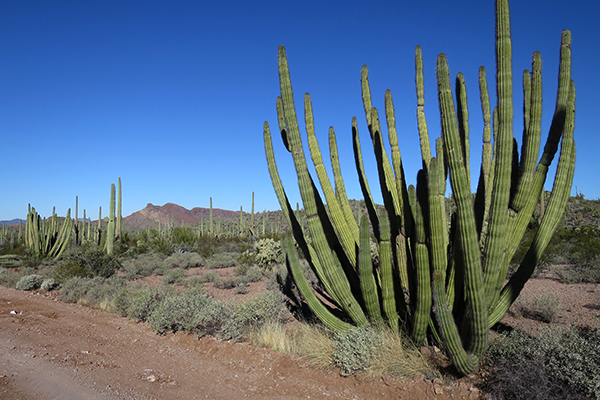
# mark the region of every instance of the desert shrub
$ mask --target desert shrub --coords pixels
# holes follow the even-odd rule
[[[197,234],[191,227],[187,226],[185,227],[177,227],[173,228],[170,235],[171,237],[172,246],[177,249],[181,250],[188,251],[192,250],[197,244]]]
[[[19,290],[33,290],[38,289],[43,281],[43,277],[35,274],[31,274],[33,275],[28,275],[21,277],[17,283],[16,282],[15,288]]]
[[[127,312],[127,316],[140,321],[145,322],[152,313],[163,300],[171,295],[173,292],[166,287],[152,288],[154,287],[149,287],[135,292],[131,298]]]
[[[557,296],[552,294],[542,294],[544,295],[537,296],[528,301],[522,300],[515,304],[515,314],[528,318],[537,320],[548,323],[554,322],[561,308],[561,303]]]
[[[231,289],[237,286],[241,281],[240,277],[233,277],[231,278],[217,278],[212,281],[214,287],[220,289]]]
[[[243,276],[250,282],[256,282],[260,281],[263,277],[264,276],[263,271],[260,267],[256,266],[253,266],[249,267],[245,274]]]
[[[197,253],[193,252],[185,252],[181,253],[174,253],[163,261],[164,266],[168,268],[181,268],[185,269],[202,266],[204,261],[203,257]]]
[[[540,330],[537,338],[528,335],[516,329],[510,333],[495,340],[491,343],[483,365],[485,372],[484,390],[501,399],[546,399],[550,400],[600,398],[600,334],[596,331],[573,326],[565,327],[554,325]]]
[[[235,293],[238,294],[244,294],[248,293],[248,287],[247,283],[241,282],[235,287]]]
[[[203,281],[204,282],[213,282],[217,280],[218,279],[218,275],[216,272],[212,271],[211,272],[207,272],[202,275],[201,278]]]
[[[12,271],[4,268],[0,268],[0,285],[7,287],[14,288],[19,280],[20,280],[21,276],[18,272]]]
[[[107,255],[101,247],[88,243],[72,249],[63,258],[65,264],[64,271],[58,272],[62,264],[57,267],[57,276],[54,278],[61,282],[75,276],[82,276],[91,278],[96,276],[107,278],[113,275],[121,266],[117,257],[112,255]]]
[[[60,293],[62,300],[66,302],[75,302],[108,311],[114,297],[124,285],[124,277],[113,276],[109,278],[96,277],[92,278],[80,277],[73,278],[63,283]]]
[[[198,289],[203,288],[204,283],[206,282],[204,278],[204,276],[194,276],[187,280],[184,284],[188,289]]]
[[[100,277],[91,278],[83,277],[73,277],[63,283],[60,292],[61,300],[65,302],[72,303],[78,302],[80,299],[84,299],[87,294],[94,286],[101,285],[104,281],[104,279]]]
[[[64,261],[57,265],[54,269],[52,277],[59,283],[63,283],[73,278],[78,277],[86,277],[87,273],[84,267],[77,262],[73,260],[67,260],[69,261]]]
[[[161,302],[158,305],[148,318],[148,322],[153,329],[160,333],[171,331],[175,332],[182,331],[194,332],[201,336],[208,334],[212,334],[220,328],[223,319],[226,313],[226,307],[220,302],[211,298],[200,292],[191,290],[182,294],[172,295],[167,297]]]
[[[113,296],[110,308],[110,312],[115,313],[123,317],[127,317],[131,306],[133,294],[131,289],[125,286],[115,293],[115,295]]]
[[[131,259],[124,261],[122,266],[125,272],[128,279],[133,279],[152,275],[156,269],[163,265],[163,259],[156,253],[146,253],[140,255],[136,258]]]
[[[187,272],[185,270],[178,268],[177,268],[169,270],[167,273],[164,274],[163,279],[164,284],[168,285],[171,284],[178,284],[182,282]]]
[[[50,291],[58,287],[59,285],[57,281],[56,283],[56,280],[52,278],[48,278],[43,280],[40,287],[40,290],[46,291]]]
[[[600,283],[600,255],[595,255],[593,258],[579,262],[578,264],[568,265],[567,267],[558,269],[555,270],[561,282],[569,284],[576,283]]]
[[[337,332],[334,336],[334,343],[333,358],[335,365],[339,367],[342,375],[348,376],[359,370],[365,370],[371,366],[371,362],[376,353],[377,347],[381,340],[379,336],[371,328],[353,328],[346,332]]]
[[[270,292],[258,295],[250,300],[235,307],[230,316],[225,322],[219,335],[224,339],[232,339],[237,341],[241,339],[250,331],[268,322],[283,322],[287,320],[289,316],[288,311],[282,299],[275,293]]]
[[[220,252],[215,254],[205,262],[205,267],[209,269],[225,268],[230,267],[234,267],[238,265],[238,259],[241,253],[235,252]]]

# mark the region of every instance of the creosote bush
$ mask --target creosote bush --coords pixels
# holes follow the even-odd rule
[[[148,316],[148,321],[151,327],[159,333],[184,331],[197,333],[200,337],[208,334],[213,335],[219,332],[223,321],[227,319],[227,307],[222,303],[209,297],[203,293],[195,290],[191,290],[181,294],[175,294],[167,297],[159,303],[152,313]]]
[[[27,291],[34,290],[38,289],[41,285],[43,281],[43,279],[41,276],[33,274],[34,275],[29,275],[21,277],[16,284],[16,289],[21,290]]]
[[[571,326],[553,325],[540,330],[536,338],[516,330],[493,341],[484,362],[485,377],[484,390],[502,399],[560,400],[565,399],[600,399],[600,333],[596,330]]]

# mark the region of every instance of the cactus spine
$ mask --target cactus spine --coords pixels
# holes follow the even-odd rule
[[[380,212],[374,202],[364,169],[356,119],[352,119],[352,134],[356,167],[368,214],[357,221],[349,209],[340,168],[334,129],[330,127],[329,142],[335,188],[330,184],[315,134],[311,100],[308,94],[303,98],[308,145],[327,208],[308,170],[296,114],[285,48],[279,47],[279,70],[281,97],[277,98],[278,125],[284,143],[294,161],[311,241],[306,237],[301,223],[293,211],[279,177],[272,147],[270,125],[265,122],[263,131],[267,161],[274,188],[295,240],[342,317],[332,314],[317,296],[300,271],[291,236],[287,234],[283,245],[293,277],[311,309],[330,328],[343,331],[349,329],[349,323],[358,326],[385,321],[395,329],[406,328],[418,344],[441,340],[458,370],[465,374],[475,371],[487,348],[488,329],[502,318],[533,272],[564,212],[572,183],[575,160],[574,130],[575,88],[570,75],[570,31],[562,31],[558,92],[554,115],[542,157],[538,157],[541,140],[541,56],[534,52],[531,71],[523,72],[524,108],[524,126],[520,162],[513,131],[512,49],[508,0],[496,0],[496,108],[491,111],[485,69],[479,69],[479,87],[484,126],[480,174],[474,202],[470,180],[470,138],[466,83],[462,74],[457,75],[454,86],[456,93],[455,103],[447,59],[444,54],[439,54],[436,70],[442,132],[435,144],[436,154],[433,158],[424,110],[424,87],[422,53],[418,46],[415,52],[418,133],[420,137],[422,168],[418,173],[416,187],[406,183],[395,125],[395,115],[391,91],[385,92],[385,113],[391,157],[384,146],[379,114],[372,102],[366,65],[361,72],[361,85],[364,110],[376,160],[385,211]],[[534,240],[515,274],[505,284],[508,268],[541,196],[546,176],[560,143],[561,147],[553,188]],[[370,237],[368,221],[380,250],[380,267],[374,269],[368,249]],[[451,209],[446,198],[446,177],[450,182],[455,209]]]

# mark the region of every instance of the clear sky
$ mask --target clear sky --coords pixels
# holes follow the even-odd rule
[[[482,128],[477,75],[480,64],[486,66],[493,104],[495,100],[494,0],[421,1],[373,0],[236,1],[27,0],[0,2],[0,145],[3,167],[0,176],[0,220],[25,217],[28,202],[46,217],[55,205],[59,216],[75,206],[75,195],[79,196],[79,212],[97,218],[99,205],[107,214],[111,183],[122,177],[124,217],[152,203],[159,206],[171,201],[187,208],[208,207],[211,196],[215,208],[249,211],[254,190],[256,211],[279,209],[268,173],[262,136],[263,121],[277,127],[275,101],[279,93],[277,50],[280,44],[286,46],[297,107],[306,91],[312,96],[317,134],[326,160],[328,126],[336,128],[341,162],[349,197],[361,199],[351,146],[351,117],[357,117],[372,188],[377,188],[375,167],[360,94],[360,68],[367,64],[375,106],[382,110],[385,88],[393,91],[401,150],[409,183],[414,183],[420,159],[416,121],[416,97],[414,85],[414,47],[420,44],[424,55],[427,119],[432,137],[440,133],[434,65],[439,52],[447,54],[452,75],[465,73],[470,104],[472,163],[479,163]],[[589,199],[600,198],[599,162],[600,58],[600,3],[596,0],[530,0],[512,1],[513,71],[515,78],[515,136],[521,141],[521,73],[530,68],[533,51],[540,51],[543,59],[544,93],[543,133],[547,132],[555,102],[561,29],[572,30],[573,75],[577,88],[576,142],[578,152],[574,186]],[[274,135],[277,162],[293,204],[299,200],[293,164],[278,135]]]

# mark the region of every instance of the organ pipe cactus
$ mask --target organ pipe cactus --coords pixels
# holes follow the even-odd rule
[[[73,230],[73,221],[70,216],[70,209],[68,210],[61,226],[59,227],[58,217],[54,211],[52,217],[48,219],[42,219],[34,208],[30,206],[26,221],[25,232],[25,245],[29,248],[39,257],[52,257],[57,260],[70,244],[71,233]]]
[[[419,345],[435,340],[445,348],[459,371],[465,374],[475,371],[487,348],[488,330],[502,318],[530,277],[564,213],[572,184],[575,161],[574,129],[575,89],[571,77],[570,31],[562,31],[557,102],[541,159],[539,153],[541,138],[541,55],[533,54],[532,69],[523,73],[524,101],[524,125],[520,159],[513,133],[512,53],[508,0],[496,0],[496,107],[491,109],[485,68],[479,70],[479,86],[484,125],[481,162],[476,194],[471,193],[470,146],[466,84],[462,74],[458,74],[453,92],[446,55],[440,54],[437,60],[437,82],[442,131],[435,143],[433,157],[424,109],[424,82],[421,49],[416,49],[417,124],[423,163],[415,186],[406,184],[396,128],[392,96],[389,90],[385,92],[385,113],[391,159],[387,153],[377,109],[372,106],[367,67],[363,67],[361,74],[363,105],[376,159],[384,210],[376,206],[365,174],[357,121],[352,119],[352,133],[356,166],[368,213],[358,221],[350,209],[339,164],[335,131],[330,127],[329,142],[334,184],[328,179],[315,133],[310,95],[305,95],[305,123],[310,154],[325,201],[308,169],[295,108],[285,48],[279,47],[279,71],[281,96],[277,98],[278,127],[287,150],[292,154],[305,211],[310,240],[306,236],[290,205],[277,170],[268,122],[264,124],[265,150],[273,186],[292,232],[284,238],[283,246],[293,278],[308,305],[327,326],[338,331],[385,321],[394,329],[406,329]],[[549,167],[561,145],[553,189],[534,239],[515,273],[506,281],[508,267],[531,219],[543,189]],[[299,268],[292,235],[322,285],[327,299],[317,296]],[[377,267],[372,263],[368,247],[370,234],[368,222],[380,251],[380,263]],[[446,198],[448,179],[454,206]]]

